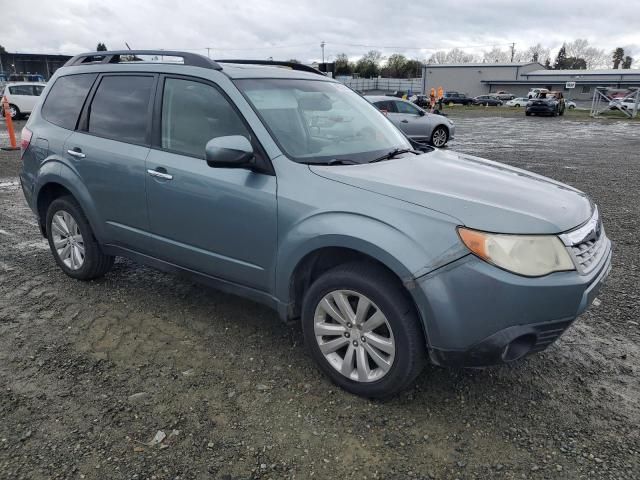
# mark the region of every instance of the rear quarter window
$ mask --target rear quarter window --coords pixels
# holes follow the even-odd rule
[[[48,121],[63,128],[71,130],[75,129],[78,118],[86,97],[98,74],[79,74],[60,77],[55,81],[46,98],[41,113],[43,118]]]

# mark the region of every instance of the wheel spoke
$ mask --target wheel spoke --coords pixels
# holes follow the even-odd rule
[[[390,355],[395,352],[395,348],[391,340],[383,337],[372,332],[368,332],[364,335],[369,344],[378,349]]]
[[[352,309],[349,303],[346,295],[342,292],[335,292],[332,296],[343,317],[349,322],[354,322],[355,318],[355,314]]]
[[[361,296],[358,301],[355,317],[355,321],[356,325],[360,325],[364,323],[371,303],[366,297]]]
[[[315,334],[318,336],[335,336],[342,335],[346,332],[346,328],[340,324],[332,324],[322,322],[324,323],[319,323],[315,324]]]
[[[82,243],[78,243],[77,242],[76,247],[78,251],[81,255],[81,257],[80,257],[83,262],[85,254],[85,249],[83,244]]]
[[[356,358],[358,377],[359,381],[363,382],[368,380],[371,373],[370,368],[368,364],[367,354],[365,350],[362,345],[359,345],[356,350]]]
[[[378,310],[363,324],[362,329],[363,332],[369,332],[377,328],[385,323],[385,318],[383,314]]]
[[[75,244],[72,248],[72,254],[71,256],[73,260],[72,261],[74,268],[76,268],[80,267],[82,261],[80,255],[79,250]]]
[[[54,238],[53,242],[56,249],[59,250],[63,248],[67,243],[67,241],[68,240],[60,238],[62,239],[56,240]]]
[[[322,353],[326,355],[330,353],[334,352],[347,344],[348,344],[349,340],[343,336],[341,336],[324,343],[319,344],[320,349]]]
[[[60,257],[63,261],[68,259],[70,255],[71,250],[71,246],[70,244],[66,244],[64,248],[59,252],[59,255]]]
[[[66,236],[69,235],[69,231],[62,215],[60,214],[55,214],[52,220],[52,226],[57,227],[57,228],[61,233],[61,234]]]
[[[342,315],[326,297],[320,302],[320,307],[324,312],[330,316],[335,320],[341,324],[346,325],[347,321]]]
[[[350,344],[345,354],[340,371],[344,375],[349,378],[354,368],[353,364],[354,362],[354,358],[355,348]]]
[[[364,348],[368,354],[376,364],[381,370],[386,373],[390,369],[391,365],[389,361],[384,359],[376,350],[369,345],[365,343]]]

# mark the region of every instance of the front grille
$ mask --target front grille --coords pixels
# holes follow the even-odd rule
[[[604,241],[606,237],[603,232],[598,239],[585,241],[571,247],[577,266],[582,272],[587,273],[591,271],[596,266],[604,251],[606,242]]]
[[[597,267],[600,261],[607,252],[609,248],[610,242],[605,233],[597,208],[595,208],[591,218],[585,224],[578,228],[560,235],[561,239],[571,254],[578,271],[583,274],[587,274]]]

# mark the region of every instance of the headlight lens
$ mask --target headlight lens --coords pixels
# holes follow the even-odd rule
[[[542,276],[553,272],[575,270],[575,266],[569,254],[559,238],[554,235],[517,235],[495,234],[459,227],[458,232],[464,244],[476,255],[486,261],[511,272],[526,276]]]

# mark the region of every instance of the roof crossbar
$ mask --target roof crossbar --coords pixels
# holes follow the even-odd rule
[[[285,61],[263,60],[230,59],[217,59],[216,62],[221,63],[240,64],[247,65],[256,65],[279,66],[287,67],[293,70],[302,71],[321,75],[325,75],[324,73],[310,66],[298,63]]]
[[[194,66],[216,70],[222,70],[222,67],[215,61],[198,54],[187,52],[164,50],[123,50],[119,51],[102,51],[90,52],[77,55],[68,60],[64,66],[92,65],[99,64],[120,63],[133,63],[144,60],[135,57],[142,55],[160,57],[164,56],[171,57],[178,57],[183,59],[183,64],[189,66]],[[133,57],[133,59],[123,62],[121,57]]]

